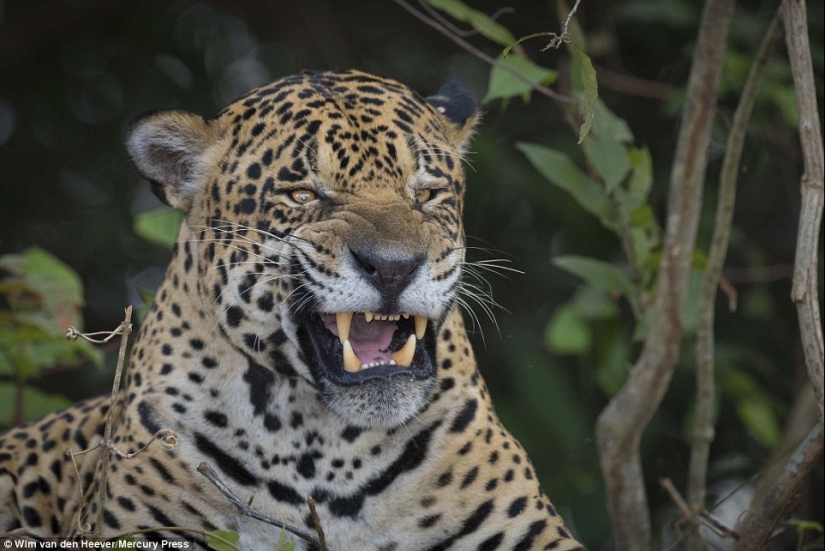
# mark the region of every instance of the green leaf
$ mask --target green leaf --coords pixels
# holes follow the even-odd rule
[[[72,401],[64,396],[46,393],[33,386],[25,385],[23,389],[22,399],[23,405],[23,421],[27,421],[37,419],[51,412],[63,409],[71,405]],[[12,423],[13,412],[16,402],[17,390],[14,383],[0,382],[0,427],[9,427]]]
[[[630,147],[628,150],[628,157],[632,170],[626,186],[627,193],[620,198],[623,207],[628,211],[632,211],[638,207],[647,203],[651,187],[653,182],[652,165],[652,160],[649,151],[646,147],[640,148]]]
[[[60,305],[68,304],[77,307],[83,306],[83,287],[81,279],[73,269],[50,253],[37,247],[32,247],[23,252],[27,262],[25,273],[26,283],[43,297],[43,301],[47,309],[52,310],[59,309]]]
[[[604,139],[629,144],[634,143],[634,137],[630,129],[625,120],[614,114],[601,100],[596,100],[594,107],[595,117],[593,127],[593,132]]]
[[[530,85],[519,80],[502,68],[495,66],[491,69],[487,95],[482,99],[482,103],[487,103],[496,99],[504,99],[514,97],[524,97],[528,98],[533,89]],[[499,58],[500,63],[517,71],[530,80],[539,84],[549,85],[555,82],[558,76],[556,71],[542,67],[521,56],[510,56],[506,58]]]
[[[617,218],[615,210],[602,185],[584,173],[563,153],[535,144],[519,143],[515,146],[523,152],[534,167],[553,184],[568,192],[584,210],[598,217],[602,224],[614,231],[617,226]]]
[[[592,167],[602,179],[608,192],[613,192],[631,171],[631,164],[627,147],[622,143],[591,134],[581,143],[586,156]]]
[[[578,355],[586,353],[592,345],[592,332],[588,323],[579,316],[569,303],[557,309],[547,326],[545,337],[545,343],[550,351],[557,354],[567,354]]]
[[[640,312],[636,297],[636,289],[624,272],[609,264],[592,258],[569,255],[556,257],[552,262],[557,266],[571,273],[580,277],[591,284],[611,292],[618,292],[625,296],[630,303],[635,316],[639,320]]]
[[[719,377],[720,387],[727,397],[728,395],[736,405],[737,414],[749,433],[757,440],[768,448],[775,448],[779,443],[781,431],[779,423],[771,402],[769,391],[765,388],[749,373],[743,369],[722,364],[717,372]]]
[[[279,537],[279,541],[276,543],[275,551],[293,551],[295,547],[295,542],[287,542],[286,537],[286,531],[285,527],[282,527]]]
[[[0,291],[5,297],[6,306],[0,310],[0,320],[14,327],[16,344],[21,344],[25,339],[38,340],[49,340],[53,338],[62,338],[67,327],[72,325],[81,329],[82,323],[81,308],[83,304],[83,288],[81,280],[74,270],[53,255],[37,247],[33,247],[18,255],[7,255],[0,258],[0,268],[10,273],[0,282]],[[39,330],[42,334],[31,333],[35,329]]]
[[[175,242],[183,216],[182,212],[169,208],[163,208],[139,214],[135,218],[133,228],[134,232],[139,236],[152,243],[171,249]]]
[[[698,321],[700,297],[703,283],[703,272],[698,270],[692,270],[689,275],[688,283],[687,294],[681,315],[683,334],[687,336],[695,333]]]
[[[583,88],[583,102],[582,106],[583,116],[583,121],[579,131],[579,139],[578,143],[581,143],[588,134],[594,121],[595,111],[595,107],[598,97],[598,84],[595,70],[589,57],[578,45],[571,44],[580,62],[581,72],[581,81]]]
[[[61,364],[66,364],[70,365],[76,363],[77,357],[79,352],[75,342],[68,341],[60,338],[37,341],[29,341],[29,345],[25,349],[28,363],[39,372],[40,369]]]
[[[630,346],[623,329],[617,324],[613,324],[602,333],[596,344],[596,383],[606,396],[612,396],[619,392],[627,377],[630,363]]]
[[[797,534],[802,534],[806,531],[814,531],[819,533],[823,532],[823,525],[815,521],[800,519],[789,519],[784,522],[790,526],[794,526]]]
[[[0,267],[11,273],[4,281],[4,291],[15,315],[23,323],[40,327],[55,336],[61,334],[70,325],[80,326],[82,322],[80,310],[84,303],[82,282],[75,271],[52,254],[40,248],[34,247],[28,249],[21,255],[6,255],[0,258]],[[34,294],[29,297],[26,293]]]
[[[698,270],[703,270],[706,268],[708,260],[707,255],[702,251],[698,249],[695,249],[692,254],[692,268]]]
[[[750,434],[767,448],[774,449],[779,444],[781,431],[779,423],[767,400],[757,399],[744,399],[737,402],[737,413]]]
[[[514,35],[505,27],[497,23],[484,13],[469,7],[459,0],[427,0],[429,4],[435,8],[443,11],[455,19],[469,23],[474,29],[487,38],[504,46],[507,46],[516,42]]]
[[[799,115],[795,89],[791,87],[776,86],[770,89],[771,98],[781,113],[786,123],[789,127],[796,128],[799,124]]]
[[[139,298],[142,304],[137,308],[137,316],[138,324],[141,326],[154,300],[155,295],[155,291],[141,288],[140,287],[137,291]]]
[[[598,287],[589,285],[579,288],[570,303],[580,317],[587,320],[609,320],[616,319],[619,314],[619,310],[614,299],[612,299],[608,292]]]
[[[514,47],[526,41],[537,37],[544,36],[549,36],[553,34],[553,33],[545,31],[546,32],[539,32],[520,37],[516,42],[508,45],[502,52],[502,57],[506,58]]]
[[[655,313],[653,308],[647,308],[644,312],[642,318],[638,319],[633,331],[632,340],[635,342],[641,342],[645,340],[649,334],[653,324]]]
[[[215,530],[210,533],[207,544],[210,548],[216,551],[235,551],[235,548],[216,538],[221,538],[233,544],[238,542],[240,537],[239,533],[233,531],[219,530]],[[218,537],[212,537],[213,535]]]

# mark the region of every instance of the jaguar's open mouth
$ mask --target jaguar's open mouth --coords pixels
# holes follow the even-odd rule
[[[305,354],[312,356],[308,359],[313,370],[320,370],[320,375],[338,384],[351,385],[377,379],[387,379],[402,375],[415,379],[423,379],[434,375],[434,332],[427,317],[402,313],[390,315],[368,312],[311,313],[303,325],[301,333]]]

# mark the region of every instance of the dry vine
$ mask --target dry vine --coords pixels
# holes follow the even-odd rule
[[[762,548],[782,519],[786,517],[803,483],[823,452],[823,427],[817,423],[811,430],[796,450],[780,475],[770,488],[762,502],[755,508],[751,510],[739,529],[742,536],[737,543],[734,551],[749,551]]]
[[[797,307],[803,350],[808,370],[808,374],[819,404],[820,425],[825,425],[823,377],[823,336],[817,287],[818,275],[819,236],[822,220],[825,183],[825,168],[823,160],[823,144],[817,104],[817,98],[808,33],[807,11],[804,0],[784,0],[782,5],[787,45],[799,112],[799,131],[805,169],[801,182],[801,192],[802,198],[791,296]]]
[[[697,525],[703,525],[719,535],[737,540],[741,538],[741,534],[736,530],[726,525],[703,509],[696,506],[689,506],[669,478],[660,480],[660,484],[668,494],[680,513],[680,517],[672,523],[673,530],[680,539],[684,536],[696,536],[703,549],[709,549],[709,544],[701,533],[696,533]],[[682,528],[686,524],[688,528],[688,533],[684,535]]]
[[[819,422],[799,445],[780,476],[773,483],[761,502],[753,504],[741,528],[743,535],[736,548],[743,551],[760,548],[790,509],[796,493],[823,452],[823,428],[825,421],[823,410],[823,337],[817,290],[818,273],[819,235],[822,217],[824,179],[823,152],[808,32],[806,7],[804,0],[784,0],[782,6],[786,39],[799,111],[799,131],[805,170],[801,182],[802,199],[791,298],[796,303],[800,326],[800,335],[809,378],[819,406]]]
[[[81,338],[97,344],[104,344],[117,336],[121,337],[117,366],[111,393],[110,406],[107,415],[103,439],[95,446],[79,452],[68,449],[65,454],[71,459],[77,477],[81,504],[77,520],[79,532],[85,536],[96,535],[100,528],[106,499],[106,481],[108,477],[109,459],[109,452],[114,452],[125,459],[131,459],[143,452],[156,440],[160,440],[162,445],[169,450],[179,444],[176,432],[170,429],[162,429],[156,432],[146,444],[133,453],[124,453],[115,446],[111,436],[120,386],[126,363],[126,351],[129,335],[132,329],[131,319],[132,307],[126,308],[124,321],[112,332],[81,333],[75,327],[69,327],[66,332],[66,338],[70,340]],[[240,513],[288,531],[321,551],[328,551],[314,501],[308,498],[308,502],[318,535],[318,539],[300,529],[267,516],[244,505],[236,495],[225,485],[217,474],[204,462],[196,469],[215,485],[238,509]],[[98,500],[97,517],[94,531],[90,523],[80,525],[82,513],[86,506],[82,481],[75,458],[99,449],[101,450],[102,472]],[[196,533],[209,538],[214,538],[234,549],[240,551],[238,547],[219,535],[194,528],[169,526],[118,534],[118,538],[141,533],[163,531]]]
[[[116,371],[112,387],[110,403],[106,419],[103,439],[95,446],[79,452],[75,452],[71,449],[66,450],[66,454],[71,460],[77,477],[81,506],[77,518],[78,528],[81,533],[87,535],[94,535],[100,528],[106,500],[106,483],[108,476],[110,453],[113,451],[125,459],[130,459],[141,453],[156,440],[160,439],[162,445],[168,449],[174,448],[178,444],[177,434],[172,429],[162,429],[156,432],[149,441],[143,447],[132,453],[125,453],[117,449],[111,436],[122,376],[126,363],[126,351],[128,343],[128,338],[132,330],[131,318],[132,312],[132,306],[126,307],[124,321],[114,330],[109,332],[82,333],[70,325],[66,332],[66,339],[71,340],[82,338],[95,344],[104,344],[119,335],[121,339],[118,355]],[[85,504],[84,491],[81,478],[75,458],[98,449],[101,450],[102,471],[98,499],[97,517],[94,532],[90,524],[80,525],[82,513]],[[102,335],[106,336],[101,339],[93,338]]]
[[[626,383],[599,416],[596,431],[603,474],[608,490],[609,509],[613,526],[613,543],[616,549],[649,549],[651,544],[651,528],[639,448],[642,433],[660,404],[674,372],[682,335],[681,316],[691,264],[701,203],[711,124],[715,106],[716,88],[721,69],[727,34],[734,9],[734,0],[709,0],[705,6],[687,90],[688,101],[685,105],[670,182],[668,213],[652,328],[639,359],[629,372]]]
[[[209,464],[203,462],[197,467],[197,471],[209,480],[237,509],[240,514],[285,530],[307,543],[321,551],[331,551],[326,545],[323,531],[320,527],[320,523],[315,510],[314,502],[308,497],[308,502],[319,538],[317,538],[299,528],[264,514],[248,506],[230,489],[226,485],[220,477]]]
[[[714,230],[705,271],[699,305],[699,314],[696,332],[696,402],[688,480],[688,501],[693,508],[701,510],[705,503],[707,470],[711,444],[714,438],[713,415],[715,387],[714,332],[714,315],[717,289],[723,284],[722,273],[731,231],[740,161],[748,124],[755,104],[765,67],[781,32],[781,18],[777,12],[762,41],[741,94],[741,98],[734,114],[721,172]],[[698,521],[693,523],[693,541],[688,548],[697,551],[707,546],[699,534]],[[731,309],[735,309],[735,299],[729,301]],[[735,291],[728,291],[729,297],[735,297]]]

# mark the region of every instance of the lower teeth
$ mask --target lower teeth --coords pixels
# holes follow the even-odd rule
[[[410,367],[414,356],[417,340],[415,334],[409,336],[406,342],[402,348],[396,352],[392,353],[391,359],[388,363],[384,364],[377,362],[362,363],[354,351],[349,340],[343,341],[343,363],[346,371],[355,373],[361,370],[379,366],[380,365],[396,365],[404,367]]]
[[[391,358],[388,363],[376,362],[363,363],[355,352],[349,338],[354,312],[340,312],[335,315],[339,339],[343,346],[343,364],[346,371],[353,373],[381,365],[395,365],[405,367],[409,367],[412,363],[414,357],[417,341],[423,338],[427,327],[428,319],[423,316],[414,315],[414,333],[410,335],[402,348],[391,354]],[[395,321],[401,318],[408,319],[410,314],[401,314],[397,316],[380,316],[376,314],[366,312],[363,314],[368,323],[379,319],[391,319]]]

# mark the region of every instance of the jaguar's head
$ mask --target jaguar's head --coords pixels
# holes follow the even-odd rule
[[[458,294],[464,257],[464,238],[461,216],[464,187],[462,156],[477,118],[475,101],[457,83],[444,86],[437,95],[424,99],[397,82],[357,72],[324,72],[295,75],[256,89],[209,120],[181,111],[158,111],[136,118],[126,129],[126,145],[135,164],[165,202],[187,213],[176,254],[188,255],[181,275],[196,290],[203,309],[233,346],[263,365],[286,376],[302,376],[316,386],[324,403],[351,424],[395,426],[405,422],[427,405],[436,379],[436,337]]]

